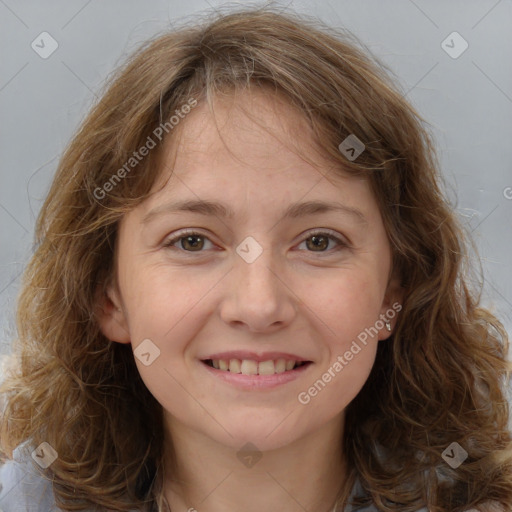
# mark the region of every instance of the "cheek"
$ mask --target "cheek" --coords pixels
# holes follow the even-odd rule
[[[337,354],[333,360],[317,374],[308,387],[297,396],[298,401],[308,412],[309,417],[317,418],[324,422],[333,418],[346,408],[358,394],[367,380],[375,360],[377,345],[376,343],[365,345],[357,342],[346,351],[341,354]],[[349,360],[347,354],[351,354]]]
[[[190,378],[189,368],[183,364],[186,348],[200,327],[200,323],[196,321],[198,312],[205,308],[201,300],[211,287],[200,279],[191,280],[186,273],[171,272],[162,267],[135,271],[128,287],[130,299],[127,305],[130,316],[130,333],[132,337],[135,359],[139,373],[147,388],[159,403],[168,411],[179,412],[185,417],[204,413],[185,391]],[[141,353],[150,355],[145,357],[138,357]],[[141,346],[147,347],[142,351]]]
[[[368,378],[374,363],[377,349],[378,339],[373,330],[379,316],[383,291],[372,273],[362,269],[358,271],[352,269],[345,271],[338,270],[336,278],[327,280],[317,288],[317,292],[309,295],[307,306],[316,314],[316,332],[323,340],[327,353],[308,384],[297,397],[300,404],[306,407],[313,416],[326,420],[335,416],[351,402],[359,392]]]
[[[129,312],[129,327],[137,366],[142,379],[155,398],[168,410],[187,410],[191,407],[184,389],[189,381],[191,372],[187,355],[187,348],[204,325],[204,321],[213,312],[212,289],[220,278],[211,272],[202,275],[172,271],[161,266],[135,271],[128,287],[130,299],[127,305]],[[136,356],[141,353],[151,355],[140,359]],[[150,350],[141,348],[146,345]]]
[[[378,319],[382,302],[383,291],[373,275],[362,270],[358,272],[353,270],[338,270],[335,278],[325,280],[323,284],[315,288],[315,292],[309,291],[307,305],[316,315],[324,327],[318,326],[328,335],[329,344],[333,350],[344,350],[360,333],[373,326]]]
[[[360,273],[347,271],[347,274],[340,273],[337,279],[326,282],[322,292],[310,296],[310,305],[318,318],[317,329],[322,338],[328,354],[319,366],[307,388],[303,389],[298,398],[299,403],[309,408],[313,416],[324,417],[327,413],[327,419],[336,415],[352,401],[364,385],[374,364],[378,343],[378,338],[374,329],[379,316],[383,292],[373,277]]]
[[[213,287],[216,281],[213,275],[207,277],[184,272],[171,271],[163,266],[155,267],[133,271],[126,281],[126,288],[123,292],[127,298],[126,303],[129,314],[130,333],[135,344],[148,337],[153,337],[161,341],[179,338],[178,333],[182,331],[185,325],[190,326],[190,317],[194,315],[208,291]]]

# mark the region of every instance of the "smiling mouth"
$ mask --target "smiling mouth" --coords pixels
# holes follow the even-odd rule
[[[228,360],[216,359],[207,359],[201,361],[206,365],[217,370],[231,373],[247,375],[270,375],[283,373],[293,371],[303,366],[311,364],[311,361],[297,361],[281,359],[258,362],[253,360],[248,360],[232,359]]]

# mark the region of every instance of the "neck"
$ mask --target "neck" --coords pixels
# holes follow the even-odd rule
[[[172,449],[166,451],[165,472],[163,487],[165,497],[172,511],[224,512],[238,510],[249,512],[260,512],[264,510],[279,510],[285,512],[331,512],[338,498],[351,490],[344,487],[347,473],[342,447],[343,417],[335,418],[318,430],[280,448],[264,451],[251,459],[242,457],[238,449],[217,443],[200,433],[192,431],[173,419],[171,429]]]

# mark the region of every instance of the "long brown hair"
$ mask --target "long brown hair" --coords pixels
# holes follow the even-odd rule
[[[512,487],[508,404],[503,390],[508,378],[508,336],[499,321],[480,305],[479,291],[469,286],[466,235],[444,196],[434,144],[422,118],[402,96],[385,70],[350,34],[324,26],[316,20],[263,7],[229,13],[161,35],[138,50],[115,76],[65,151],[37,222],[35,252],[25,271],[17,313],[19,367],[1,387],[7,402],[1,424],[1,449],[8,454],[22,442],[48,442],[60,455],[50,468],[57,503],[63,510],[81,510],[94,505],[119,510],[160,503],[157,475],[161,475],[164,433],[161,406],[145,387],[137,371],[130,345],[111,342],[101,334],[94,312],[98,297],[113,273],[117,227],[120,218],[147,197],[159,174],[159,145],[142,160],[120,171],[173,113],[191,100],[211,102],[212,96],[252,87],[268,86],[282,94],[305,116],[315,133],[318,150],[339,169],[367,177],[380,208],[393,253],[393,270],[400,276],[405,295],[393,338],[379,345],[375,365],[366,384],[347,409],[344,443],[350,476],[346,488],[358,478],[364,492],[360,502],[373,503],[381,510],[407,512],[426,506],[433,512],[458,512],[492,499],[512,510]],[[338,145],[351,134],[365,143],[365,151],[353,162],[341,154]],[[442,459],[442,452],[456,441],[469,455],[455,470]],[[169,124],[164,137],[174,137]]]

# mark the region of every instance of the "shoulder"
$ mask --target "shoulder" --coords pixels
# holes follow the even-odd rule
[[[465,512],[507,512],[503,505],[497,502],[487,502],[484,504],[480,505],[476,508],[467,509]],[[344,512],[378,512],[378,510],[375,506],[371,505],[365,508],[361,508],[353,509],[351,505],[349,505],[345,508]],[[428,508],[422,508],[416,512],[428,512]]]
[[[45,477],[43,473],[38,471],[30,455],[29,448],[27,444],[18,446],[13,454],[13,459],[0,466],[0,510],[4,512],[14,512],[19,510],[23,510],[29,512],[35,512],[51,510],[56,510],[51,481]]]
[[[363,494],[363,489],[360,480],[356,479],[351,491],[348,503],[343,512],[378,512],[378,510],[373,504],[366,507],[353,508],[349,500],[354,496]],[[465,510],[465,512],[507,512],[506,508],[498,502],[494,501],[487,501],[487,502],[472,508]],[[428,508],[424,507],[416,512],[428,512]]]
[[[505,507],[501,504],[499,502],[493,501],[489,501],[485,503],[474,508],[468,510],[465,512],[506,512]]]
[[[32,457],[33,447],[26,441],[13,451],[13,459],[0,465],[0,512],[63,512],[56,506],[52,482]],[[131,512],[139,512],[134,508]],[[89,509],[83,512],[90,512]]]

